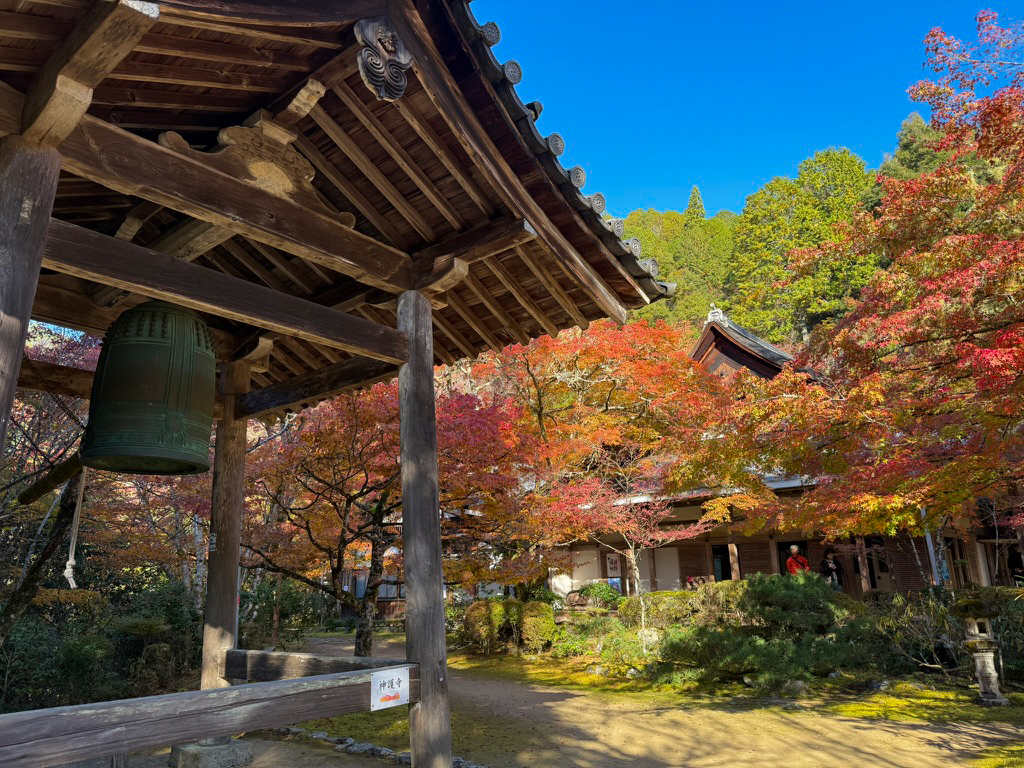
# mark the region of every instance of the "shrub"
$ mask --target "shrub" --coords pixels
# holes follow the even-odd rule
[[[739,604],[748,587],[748,581],[725,580],[720,582],[711,582],[700,586],[691,600],[691,607],[694,621],[701,624],[718,625],[740,623],[742,617]]]
[[[523,602],[515,598],[507,598],[503,601],[505,616],[505,627],[514,646],[519,646],[523,633],[524,611],[524,606]]]
[[[827,582],[812,574],[792,576],[754,574],[744,582],[703,585],[687,606],[693,613],[693,621],[687,626],[668,631],[662,639],[660,655],[664,662],[697,670],[697,676],[707,682],[744,677],[759,687],[774,691],[782,689],[791,680],[826,674],[845,665],[866,663],[872,652],[865,621],[854,620],[845,600],[836,597]]]
[[[467,607],[464,620],[464,630],[466,639],[475,651],[485,654],[493,653],[499,648],[506,631],[506,622],[505,605],[502,600],[477,600]]]
[[[623,597],[615,588],[604,582],[593,582],[582,587],[579,591],[581,595],[600,607],[608,609],[615,609],[619,604]]]
[[[531,602],[522,607],[522,639],[524,647],[529,651],[535,653],[541,651],[555,639],[557,632],[552,606],[546,603],[538,602]]]
[[[651,653],[645,649],[636,631],[632,631],[623,627],[619,622],[616,629],[605,636],[600,643],[600,658],[609,675],[624,676],[644,670],[652,659]]]
[[[619,619],[627,626],[639,626],[641,622],[641,599],[646,604],[647,625],[654,627],[665,627],[686,622],[693,614],[692,603],[697,593],[692,591],[658,591],[635,597],[626,598],[621,601],[618,608]]]
[[[557,658],[565,658],[582,656],[587,654],[589,650],[589,643],[586,637],[576,631],[574,627],[568,627],[559,632],[555,640],[553,641],[551,651],[553,656]]]

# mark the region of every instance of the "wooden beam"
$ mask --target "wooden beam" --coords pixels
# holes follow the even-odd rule
[[[507,216],[483,224],[465,232],[456,234],[412,254],[418,273],[417,283],[424,288],[424,274],[428,272],[435,275],[440,274],[448,270],[456,259],[469,265],[536,239],[538,233],[529,223],[521,219]]]
[[[86,399],[90,398],[94,371],[30,359],[26,357],[22,363],[16,386],[21,389]]]
[[[580,328],[585,329],[589,328],[589,322],[576,304],[557,280],[548,271],[538,259],[534,259],[522,248],[516,246],[515,250],[517,254],[539,281]]]
[[[310,116],[339,149],[380,192],[403,218],[411,225],[424,240],[433,241],[437,238],[435,231],[415,207],[394,186],[384,173],[341,128],[323,108],[317,105],[310,112]]]
[[[352,182],[303,135],[299,135],[294,143],[295,147],[312,163],[325,179],[337,188],[348,201],[354,207],[385,237],[392,243],[401,247],[407,247],[408,241],[365,197]]]
[[[502,263],[496,258],[488,258],[483,261],[506,288],[537,322],[540,327],[553,337],[557,336],[559,330],[557,326],[523,287],[520,281],[513,277]]]
[[[241,21],[262,24],[277,24],[293,26],[329,25],[352,21],[371,16],[384,15],[387,11],[387,0],[346,0],[342,4],[335,0],[163,0],[163,4],[196,17],[230,22]]]
[[[402,170],[407,175],[454,229],[461,230],[465,227],[464,219],[417,163],[400,144],[391,132],[377,118],[362,99],[341,79],[331,83],[331,89],[351,113],[355,116]]]
[[[394,376],[398,369],[392,364],[365,358],[352,358],[315,370],[286,381],[249,392],[237,399],[237,412],[240,417],[257,418],[267,414],[295,407],[306,402],[326,398]]]
[[[401,99],[391,104],[415,132],[433,152],[483,213],[489,217],[494,216],[496,209],[486,193],[473,178],[471,174],[440,137],[427,120],[412,105],[408,100]]]
[[[305,267],[305,263],[294,264],[276,250],[257,242],[246,239],[248,244],[278,269],[301,290],[306,293],[313,293],[315,284],[302,274],[301,267]]]
[[[500,302],[485,288],[481,281],[470,271],[465,277],[464,282],[478,299],[501,323],[518,343],[524,345],[529,344],[530,340],[529,336],[518,322],[505,309]]]
[[[364,657],[341,657],[302,653],[260,651],[228,648],[223,657],[223,678],[261,682],[374,669],[405,666],[408,662],[403,659],[388,659]]]
[[[539,238],[556,259],[564,262],[581,286],[590,294],[605,313],[618,323],[624,324],[629,316],[626,307],[598,273],[578,252],[547,216],[492,141],[474,111],[469,105],[435,45],[430,33],[413,0],[393,0],[392,20],[413,55],[416,74],[425,91],[469,154],[489,179],[512,204],[512,209],[520,212],[537,228]]]
[[[257,683],[216,690],[197,691],[29,711],[0,715],[0,764],[7,768],[33,768],[104,757],[116,753],[141,751],[181,743],[300,722],[315,718],[370,710],[371,669],[291,680]],[[419,700],[419,681],[415,667],[410,674],[410,700]]]
[[[334,270],[394,293],[411,285],[409,256],[324,215],[279,197],[209,167],[204,162],[183,155],[86,115],[61,147],[63,168],[76,175],[85,177],[124,194],[134,195],[166,206],[298,256],[322,263]],[[14,112],[20,118],[23,96],[7,86],[0,83],[0,133],[12,133]]]
[[[341,49],[343,45],[338,28],[310,26],[270,25],[243,22],[232,19],[223,21],[211,18],[204,18],[166,5],[163,22],[188,28],[206,30],[225,34],[255,38],[261,41],[268,40],[282,43],[328,49]]]
[[[47,230],[60,170],[60,154],[53,148],[41,148],[21,137],[9,137],[0,142],[0,282],[0,446],[4,443],[19,376]]]
[[[478,354],[474,347],[454,325],[443,316],[440,311],[435,311],[433,317],[433,322],[461,351],[467,357],[474,357]]]
[[[453,289],[445,295],[449,304],[492,350],[499,352],[506,346],[486,325],[458,295]]]
[[[94,89],[112,72],[156,22],[159,16],[159,6],[155,3],[132,0],[98,0],[52,54],[37,75],[26,95],[22,121],[22,133],[27,139],[46,146],[59,146],[75,128],[90,106]]]
[[[410,743],[413,764],[422,768],[443,768],[452,764],[452,744],[447,669],[438,476],[431,314],[431,303],[420,291],[410,291],[399,295],[398,326],[409,338],[408,360],[399,370],[400,440],[403,525],[404,580],[406,587],[406,643],[408,660],[419,665],[421,679],[420,700],[409,708]]]
[[[223,688],[232,684],[222,676],[222,657],[226,650],[237,646],[238,632],[239,569],[241,528],[246,496],[245,471],[245,458],[247,442],[247,420],[235,413],[235,399],[249,389],[250,367],[246,362],[222,363],[217,388],[224,401],[224,412],[216,427],[210,530],[210,544],[207,560],[207,581],[202,652],[201,689]]]
[[[44,264],[50,269],[166,300],[197,310],[342,349],[350,353],[400,363],[405,353],[405,340],[400,333],[268,288],[169,257],[162,254],[57,220],[52,220],[45,246]]]

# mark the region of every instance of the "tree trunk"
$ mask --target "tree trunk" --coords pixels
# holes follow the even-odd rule
[[[27,570],[25,576],[8,597],[0,611],[0,646],[4,642],[13,625],[27,609],[37,592],[47,566],[65,540],[73,522],[77,501],[80,472],[69,480],[61,494],[57,514],[54,519],[46,542]]]
[[[277,574],[274,589],[272,627],[272,634],[271,645],[276,648],[279,642],[280,632],[281,596],[282,582],[283,578],[281,574]]]
[[[374,536],[371,540],[371,554],[370,563],[365,590],[359,606],[359,616],[356,629],[355,648],[354,655],[358,657],[368,657],[372,655],[372,641],[373,627],[376,616],[376,605],[383,577],[384,567],[384,557],[387,546],[382,536]]]

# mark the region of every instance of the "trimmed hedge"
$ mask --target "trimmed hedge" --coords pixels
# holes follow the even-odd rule
[[[552,643],[556,637],[557,631],[552,605],[541,602],[530,602],[523,606],[521,634],[524,647],[529,651],[535,653],[539,652]]]
[[[627,626],[639,626],[641,622],[641,599],[646,603],[647,625],[651,627],[665,627],[686,622],[693,614],[692,602],[697,593],[693,591],[658,591],[624,599],[619,605],[618,614],[623,624]]]
[[[464,629],[466,638],[476,651],[486,654],[492,653],[500,647],[504,630],[507,622],[504,600],[480,600],[470,604],[466,610],[464,620]]]

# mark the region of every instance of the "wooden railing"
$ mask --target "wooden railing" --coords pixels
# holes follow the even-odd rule
[[[370,710],[372,672],[397,667],[410,668],[410,704],[419,700],[418,665],[399,660],[324,657],[315,655],[234,650],[225,653],[224,668],[226,678],[262,681],[223,688],[30,711],[0,715],[0,766],[7,768],[37,768],[155,748],[325,717]]]

